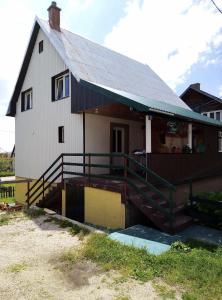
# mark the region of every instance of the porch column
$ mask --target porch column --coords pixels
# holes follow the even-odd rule
[[[189,123],[188,126],[188,145],[190,148],[192,153],[192,123]]]
[[[146,131],[145,129],[146,146],[146,153],[151,153],[151,145],[152,147],[151,142],[151,119],[152,117],[148,115],[146,115],[145,123],[145,127]]]

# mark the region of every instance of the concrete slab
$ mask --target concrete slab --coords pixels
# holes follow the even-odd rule
[[[190,239],[194,239],[200,241],[202,241],[219,246],[222,245],[222,231],[214,229],[207,227],[196,225],[191,226],[183,231],[176,235],[170,235],[166,233],[159,231],[155,229],[140,225],[137,225],[121,231],[112,233],[108,236],[112,239],[127,245],[132,245],[139,248],[145,248],[149,253],[153,254],[158,255],[169,250],[172,243],[176,241],[182,241],[184,242]]]

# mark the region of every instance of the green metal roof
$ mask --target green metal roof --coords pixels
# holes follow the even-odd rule
[[[131,107],[138,111],[143,112],[153,112],[172,115],[172,116],[176,116],[188,119],[189,120],[194,121],[205,124],[220,127],[222,127],[222,122],[215,120],[200,114],[188,109],[183,108],[164,102],[158,101],[153,99],[149,99],[136,95],[126,92],[115,89],[87,81],[84,80],[80,80],[80,84],[89,88],[93,90],[98,93],[102,94],[110,98],[114,101]]]

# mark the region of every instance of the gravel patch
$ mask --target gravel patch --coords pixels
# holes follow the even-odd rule
[[[80,241],[77,236],[71,236],[68,232],[67,228],[61,228],[52,222],[47,222],[48,216],[42,216],[35,219],[19,218],[12,220],[8,225],[0,226],[0,299],[9,300],[13,299],[20,300],[37,300],[42,299],[69,300],[88,299],[86,300],[128,299],[143,300],[161,299],[156,292],[152,282],[142,284],[134,280],[121,281],[121,275],[116,272],[104,272],[93,263],[86,261],[81,261],[72,265],[64,264],[60,258],[66,252],[70,249],[78,249],[84,241]]]

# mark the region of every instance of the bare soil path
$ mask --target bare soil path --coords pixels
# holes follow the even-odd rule
[[[133,280],[121,281],[121,275],[115,272],[105,272],[98,268],[95,264],[86,261],[73,264],[71,266],[61,260],[62,255],[72,248],[78,249],[84,241],[79,240],[78,236],[71,236],[66,228],[61,228],[52,222],[47,222],[48,216],[41,216],[34,219],[30,219],[23,217],[13,219],[8,225],[0,226],[0,300],[28,300],[51,299],[61,300],[94,299],[114,299],[118,300],[137,299],[165,299],[159,296],[151,282],[143,284]]]

